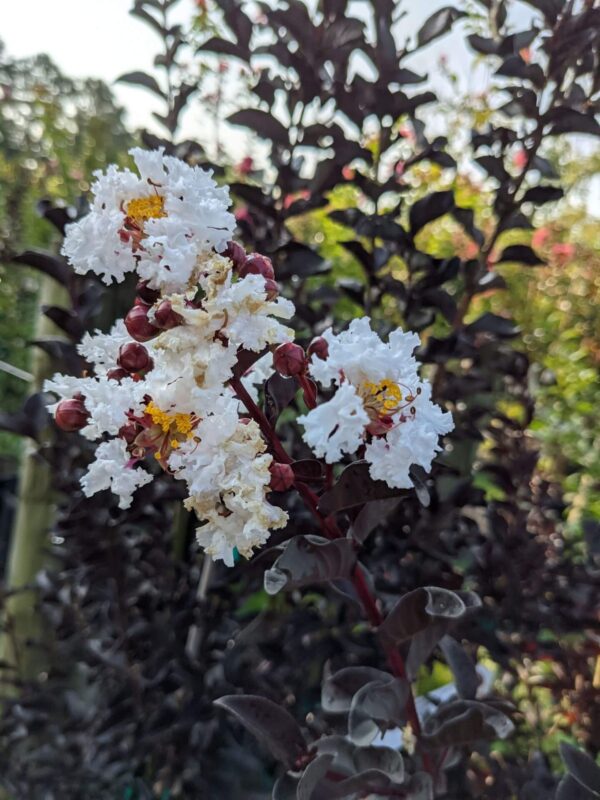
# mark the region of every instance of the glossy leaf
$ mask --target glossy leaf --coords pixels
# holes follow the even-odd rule
[[[238,721],[264,743],[275,758],[285,764],[288,768],[293,766],[301,756],[306,755],[306,744],[302,733],[297,723],[288,711],[266,698],[253,695],[228,695],[215,700],[214,704],[236,717]]]
[[[450,30],[455,21],[462,17],[466,16],[465,12],[459,10],[454,7],[447,6],[439,10],[429,17],[420,29],[417,35],[417,42],[419,47],[422,47]]]
[[[348,539],[329,540],[312,535],[294,537],[287,542],[284,550],[270,569],[265,572],[264,583],[267,593],[273,595],[285,588],[289,589],[314,583],[349,577],[357,560],[352,541]]]

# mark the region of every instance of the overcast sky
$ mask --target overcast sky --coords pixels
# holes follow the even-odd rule
[[[160,44],[153,31],[138,19],[129,15],[131,0],[25,0],[3,0],[4,5],[0,34],[10,56],[21,57],[47,52],[66,75],[74,77],[100,77],[110,84],[123,73],[135,70],[153,71],[152,62]],[[151,112],[160,108],[159,101],[146,91],[115,84],[114,90],[118,100],[127,110],[130,124],[136,127],[154,125]],[[418,67],[426,71],[434,65],[442,49],[448,50],[454,63],[467,76],[470,58],[459,38],[452,37],[439,44],[435,44],[419,57]],[[408,14],[402,25],[409,32],[414,32],[426,16],[443,4],[443,0],[409,0],[405,4]],[[194,0],[181,0],[176,7],[176,18],[188,23],[193,14]],[[201,124],[199,119],[187,119],[185,133],[193,133],[194,125]]]
[[[118,102],[126,108],[130,126],[136,128],[147,127],[158,130],[150,112],[160,109],[160,101],[147,91],[113,83],[120,74],[135,70],[154,71],[152,61],[159,48],[159,40],[149,27],[128,13],[132,0],[2,0],[3,9],[0,36],[9,55],[19,58],[46,51],[68,77],[99,77],[112,85]],[[439,56],[443,53],[448,57],[450,66],[460,75],[463,88],[475,92],[485,86],[487,74],[483,69],[473,70],[473,55],[468,51],[460,34],[456,33],[446,37],[420,52],[411,66],[422,72],[435,72]],[[442,5],[449,5],[448,0],[406,0],[401,6],[409,12],[401,24],[407,35],[414,35],[426,17]],[[180,135],[197,138],[210,146],[211,132],[206,126],[206,117],[196,103],[185,118]],[[224,134],[224,146],[236,155],[256,150],[257,144],[237,129]],[[189,23],[195,6],[194,0],[179,0],[175,14],[178,22]],[[518,23],[526,27],[530,16],[527,7],[517,4]],[[591,208],[600,197],[600,181],[594,181]],[[589,141],[582,145],[589,148]]]

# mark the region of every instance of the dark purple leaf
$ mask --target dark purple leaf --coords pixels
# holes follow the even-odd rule
[[[288,378],[282,376],[278,373],[275,373],[268,378],[265,384],[265,413],[270,423],[275,424],[280,414],[292,401],[298,389],[298,384],[296,379],[292,377]]]
[[[450,30],[455,21],[462,17],[466,16],[465,12],[459,10],[454,7],[444,7],[436,12],[427,19],[420,29],[417,35],[417,42],[419,47],[422,47]]]
[[[553,123],[549,133],[552,135],[557,135],[567,133],[580,133],[600,136],[600,125],[597,120],[593,115],[583,113],[569,108],[561,107],[552,111],[548,118]]]
[[[240,125],[249,128],[256,133],[262,138],[267,138],[281,145],[289,146],[289,136],[286,127],[268,112],[262,111],[258,109],[244,109],[233,114],[226,120],[233,125]]]
[[[383,481],[374,481],[369,474],[369,464],[365,461],[357,461],[345,468],[335,485],[321,496],[319,503],[319,510],[326,515],[361,505],[370,501],[402,496],[406,494],[406,490],[395,489],[391,488]]]
[[[315,789],[325,776],[334,758],[331,754],[320,754],[311,762],[305,770],[298,783],[296,796],[297,800],[311,800]]]
[[[321,703],[323,710],[329,713],[347,713],[350,709],[353,698],[357,691],[368,683],[377,682],[386,682],[391,678],[390,674],[372,667],[358,666],[354,667],[346,667],[325,678],[322,684],[321,695]]]
[[[452,191],[438,191],[430,194],[418,201],[411,207],[409,215],[411,231],[413,235],[430,222],[438,218],[451,211],[454,207],[454,195]]]
[[[497,263],[515,262],[531,266],[540,266],[545,263],[535,252],[531,247],[524,245],[510,245],[502,252]]]
[[[302,459],[292,463],[291,466],[296,480],[306,483],[318,482],[322,482],[325,477],[324,471],[322,463],[314,459]]]
[[[592,792],[587,789],[570,775],[567,775],[560,783],[556,793],[555,800],[596,800],[600,795]]]
[[[479,685],[479,677],[475,665],[470,657],[465,651],[463,647],[451,636],[446,635],[439,641],[439,646],[453,674],[458,694],[461,698],[468,699],[474,699]]]
[[[391,498],[371,501],[366,503],[354,520],[351,527],[350,532],[353,538],[362,545],[364,543],[372,531],[376,529],[378,525],[384,525],[387,521],[388,516],[396,509],[402,498]]]
[[[495,314],[491,312],[485,312],[482,316],[466,327],[466,331],[472,334],[483,333],[489,333],[500,338],[511,338],[515,336],[519,333],[519,329],[512,320]]]
[[[406,681],[390,676],[384,681],[375,680],[367,684],[357,691],[352,700],[348,718],[348,736],[354,744],[362,746],[370,745],[379,732],[383,732],[392,728],[403,727],[406,720],[405,710],[409,692],[409,686]]]
[[[148,74],[142,71],[134,71],[132,72],[124,73],[116,79],[117,82],[126,83],[141,86],[149,90],[160,97],[164,99],[165,95],[155,78]]]
[[[387,615],[378,632],[386,639],[395,643],[400,643],[412,638],[416,634],[426,628],[436,619],[455,620],[464,615],[467,607],[459,595],[454,592],[438,587],[427,587],[414,590],[401,597]]]
[[[560,743],[560,755],[570,775],[580,784],[596,796],[600,796],[600,767],[588,754],[565,741]]]
[[[276,560],[271,568],[265,572],[264,579],[265,590],[269,594],[274,595],[284,588],[289,589],[310,584],[350,577],[356,561],[356,556],[351,539],[337,539],[332,541],[312,535],[294,537],[286,543],[284,551]]]
[[[62,285],[66,285],[73,274],[66,261],[61,258],[46,252],[28,250],[12,258],[15,263],[26,265],[34,268],[53,278]]]
[[[443,705],[430,717],[426,720],[423,730],[423,739],[431,746],[435,747],[458,746],[482,739],[492,740],[506,738],[514,729],[514,725],[508,716],[496,707],[472,700],[457,700]]]
[[[538,186],[530,188],[526,191],[522,199],[522,202],[531,202],[537,205],[544,204],[548,202],[554,202],[561,199],[564,195],[564,191],[560,187],[552,186]]]
[[[253,695],[228,695],[215,700],[214,704],[224,709],[235,716],[242,725],[264,742],[274,757],[290,768],[294,766],[300,757],[306,755],[306,744],[299,726],[287,710],[266,698]]]

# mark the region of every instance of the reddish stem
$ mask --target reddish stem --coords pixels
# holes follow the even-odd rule
[[[238,378],[232,378],[231,385],[239,399],[243,402],[251,416],[257,423],[280,463],[289,463],[293,461],[285,451],[273,427],[263,412],[252,398]],[[361,566],[357,564],[352,575],[353,584],[364,609],[366,616],[374,628],[378,628],[383,622],[383,616],[371,591]],[[294,485],[319,524],[327,538],[333,539],[344,537],[333,517],[323,515],[318,508],[319,497],[304,483],[297,480]],[[393,645],[382,644],[390,669],[397,678],[407,680],[407,673],[403,657]],[[407,718],[417,739],[421,736],[421,728],[410,683],[407,681],[409,690],[406,706]],[[433,765],[429,754],[423,752],[422,756],[424,769],[433,775]],[[312,396],[312,386],[308,399],[313,403],[317,402]],[[307,391],[301,381],[306,400]]]

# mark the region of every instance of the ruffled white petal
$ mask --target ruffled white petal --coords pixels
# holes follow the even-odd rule
[[[321,404],[307,414],[298,418],[298,422],[304,426],[303,439],[313,450],[316,455],[331,464],[339,461],[343,453],[353,454],[363,442],[366,427],[369,422],[369,418],[354,387],[348,383],[343,383],[331,400]]]

